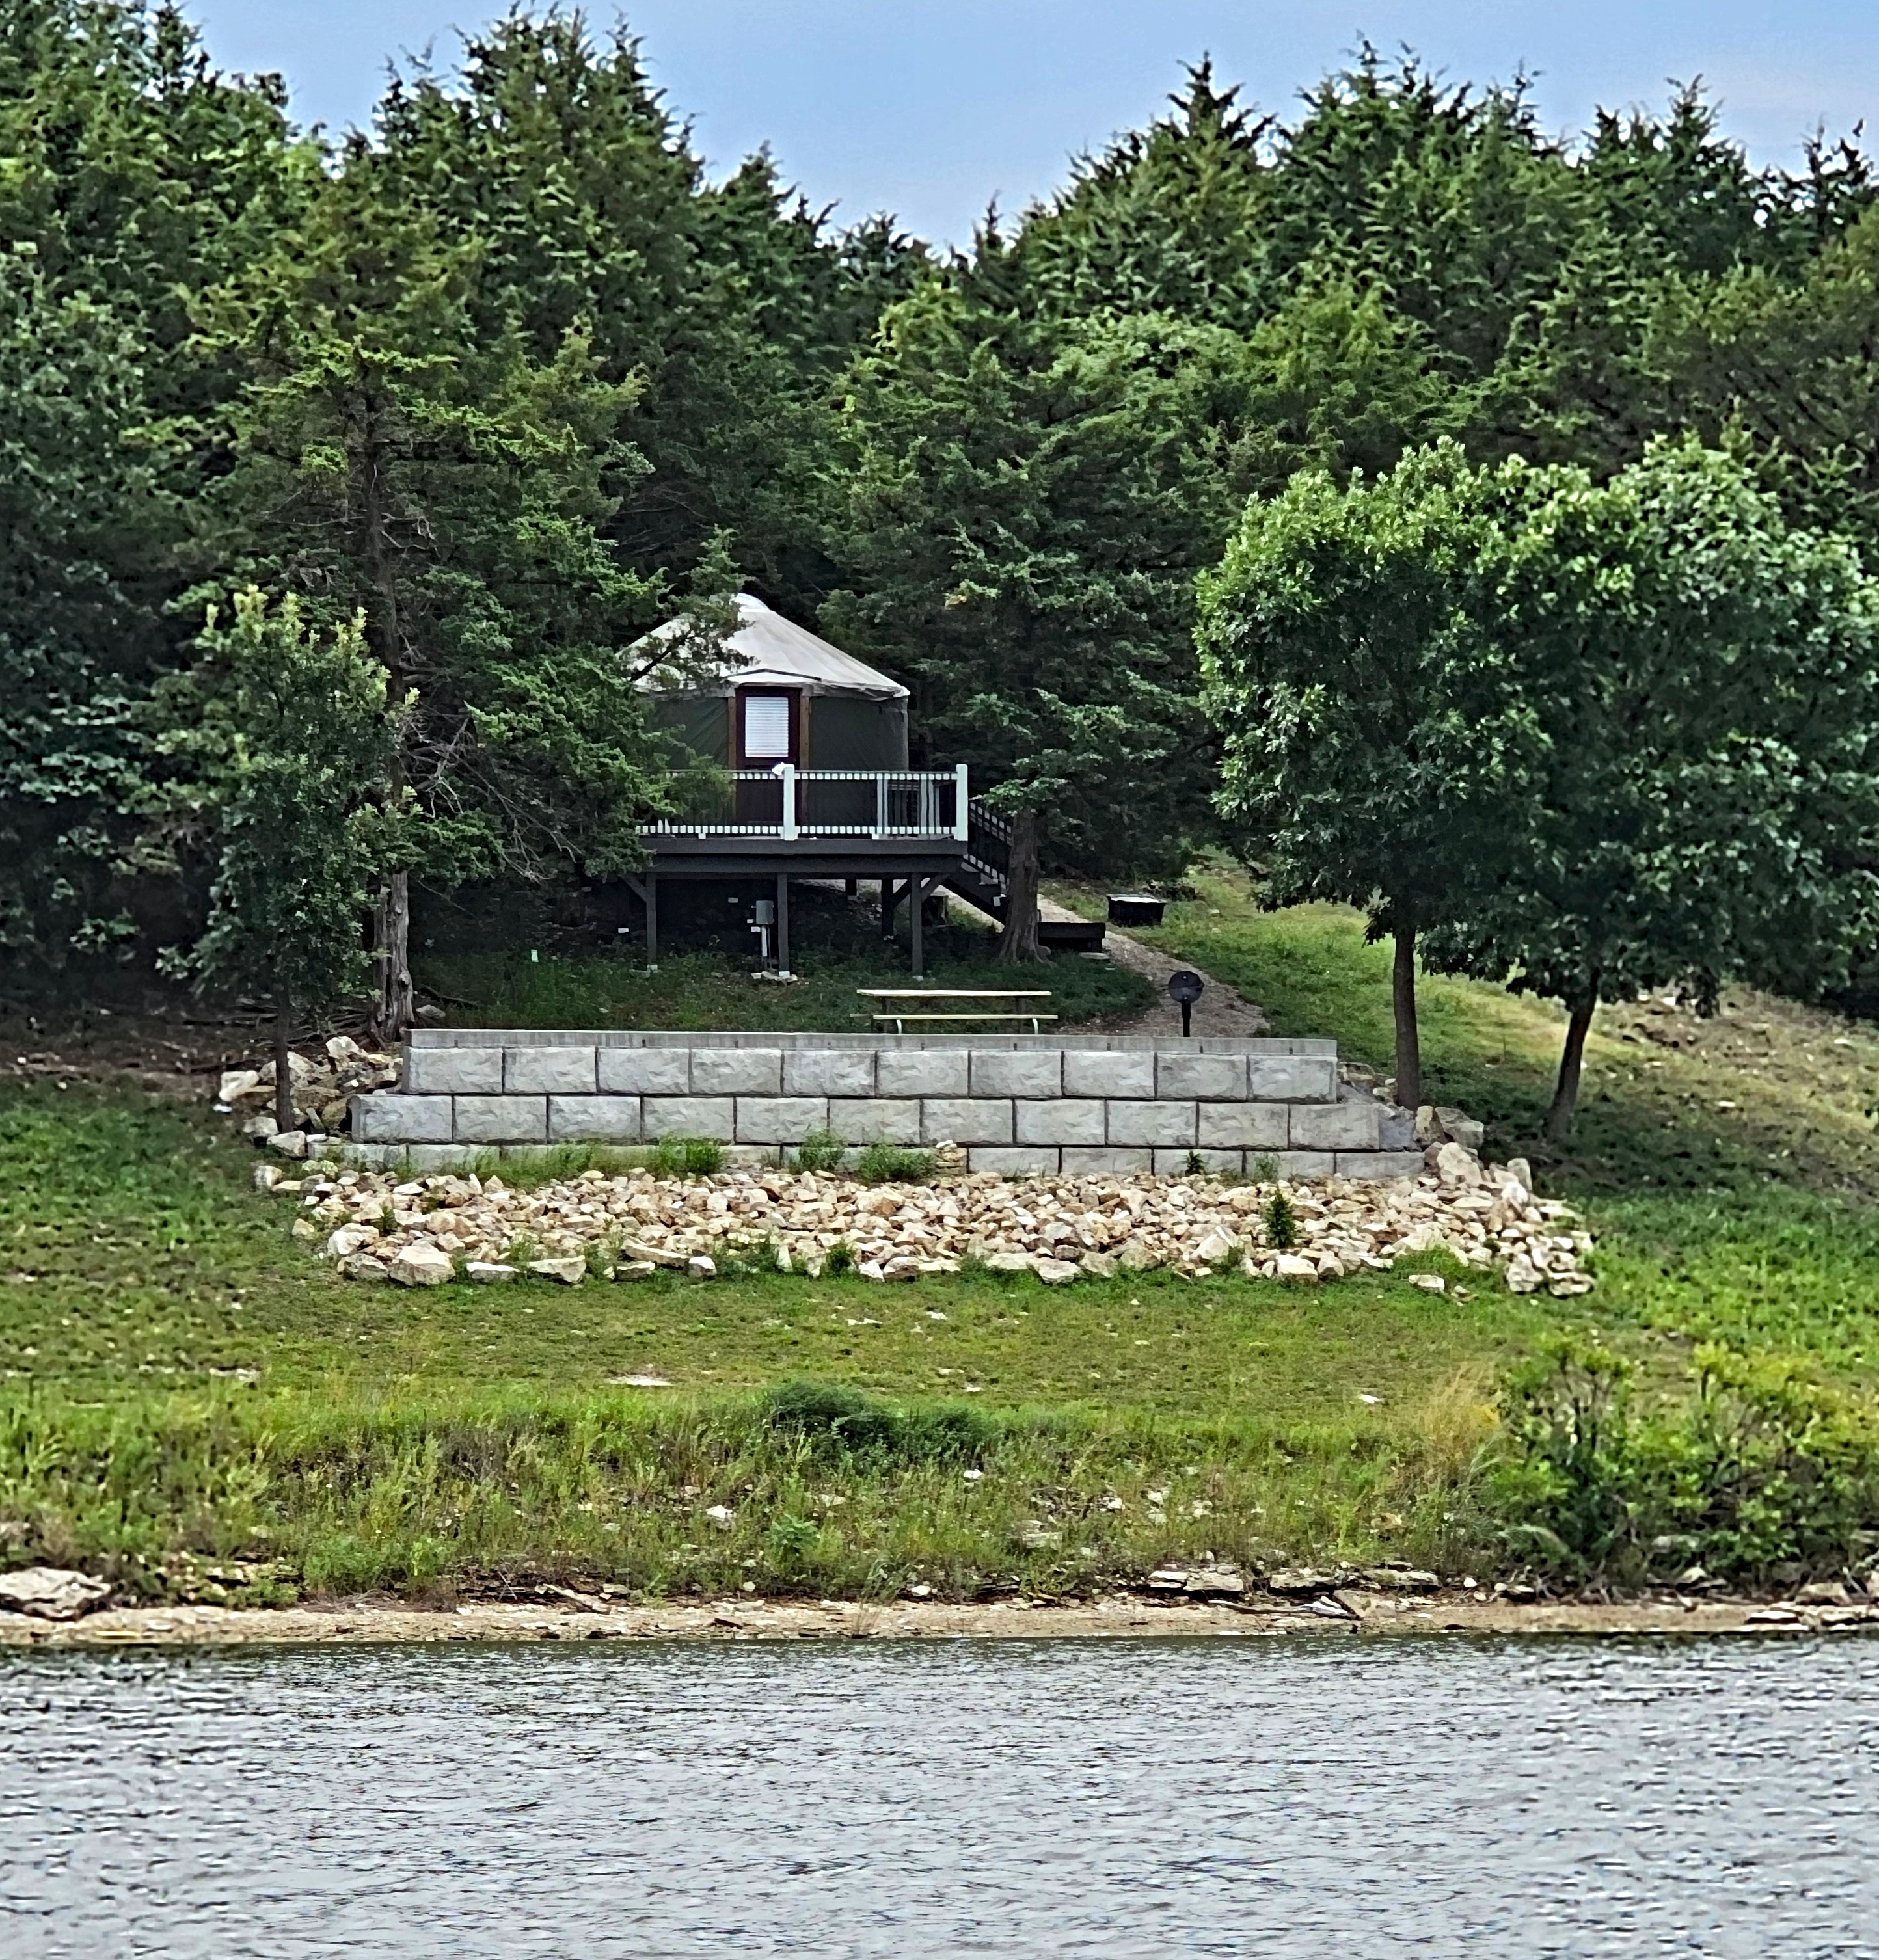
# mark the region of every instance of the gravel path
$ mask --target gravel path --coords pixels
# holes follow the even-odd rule
[[[1116,963],[1142,975],[1155,988],[1156,1000],[1136,1015],[1113,1023],[1110,1031],[1126,1033],[1180,1034],[1181,1024],[1180,1007],[1166,993],[1167,980],[1172,973],[1190,965],[1149,947],[1112,925],[1107,928],[1104,950]],[[1202,972],[1207,988],[1193,1011],[1193,1032],[1197,1036],[1251,1037],[1267,1032],[1269,1024],[1261,1009],[1225,984]],[[1048,899],[1040,898],[1040,912],[1045,920],[1073,921],[1082,916]]]

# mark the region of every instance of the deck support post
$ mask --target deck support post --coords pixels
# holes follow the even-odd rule
[[[645,908],[647,948],[647,971],[658,970],[657,921],[658,880],[656,873],[649,869],[642,879],[628,876],[624,880],[629,888],[641,899]]]
[[[890,940],[893,936],[893,921],[895,909],[897,904],[897,880],[890,877],[881,880],[881,936],[884,940]]]
[[[924,978],[924,908],[926,901],[942,883],[943,877],[938,874],[928,877],[917,873],[907,883],[910,906],[912,975],[916,980]]]
[[[775,946],[779,977],[788,978],[791,972],[789,908],[789,882],[787,873],[778,873],[775,880]]]

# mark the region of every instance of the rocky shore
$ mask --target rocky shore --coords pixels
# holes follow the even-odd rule
[[[68,1624],[0,1613],[0,1648],[487,1643],[548,1640],[1145,1638],[1281,1636],[1816,1636],[1879,1627],[1879,1601],[1816,1605],[1675,1598],[1629,1603],[1521,1602],[1480,1592],[1406,1596],[1346,1586],[1325,1603],[1113,1596],[1076,1603],[1018,1600],[965,1605],[904,1599],[888,1602],[725,1600],[635,1605],[575,1595],[555,1602],[479,1602],[434,1610],[366,1599],[258,1611],[200,1606],[107,1608]]]
[[[256,1182],[301,1201],[294,1230],[354,1279],[418,1285],[510,1281],[524,1273],[573,1285],[593,1278],[640,1279],[664,1267],[709,1278],[732,1262],[760,1263],[813,1276],[850,1269],[866,1279],[890,1282],[957,1271],[969,1260],[1000,1271],[1030,1271],[1049,1284],[1163,1268],[1191,1277],[1230,1268],[1258,1278],[1309,1283],[1390,1267],[1404,1256],[1441,1250],[1518,1293],[1584,1293],[1594,1284],[1581,1264],[1592,1243],[1569,1206],[1535,1198],[1525,1163],[1486,1167],[1459,1144],[1432,1150],[1432,1167],[1416,1179],[1246,1184],[1205,1177],[948,1175],[943,1159],[933,1183],[868,1185],[848,1176],[777,1169],[679,1178],[639,1170],[610,1176],[597,1170],[531,1189],[511,1188],[499,1176],[442,1175],[409,1179],[358,1168],[289,1177],[271,1164],[257,1169]],[[1441,1290],[1444,1276],[1428,1273],[1418,1283]]]

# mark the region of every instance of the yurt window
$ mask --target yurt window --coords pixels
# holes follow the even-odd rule
[[[791,692],[747,691],[740,695],[741,761],[747,766],[795,759],[795,695]]]

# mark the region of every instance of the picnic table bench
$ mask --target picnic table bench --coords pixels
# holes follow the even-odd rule
[[[877,1025],[891,1023],[895,1033],[905,1032],[905,1023],[970,1023],[1029,1021],[1033,1033],[1041,1032],[1043,1023],[1057,1020],[1057,1015],[1026,1006],[954,1011],[889,1006],[874,1010],[871,1017]],[[860,997],[883,1002],[908,1001],[917,1003],[1005,1001],[1011,1002],[1047,1001],[1053,996],[1048,990],[990,989],[865,988],[855,990]]]

